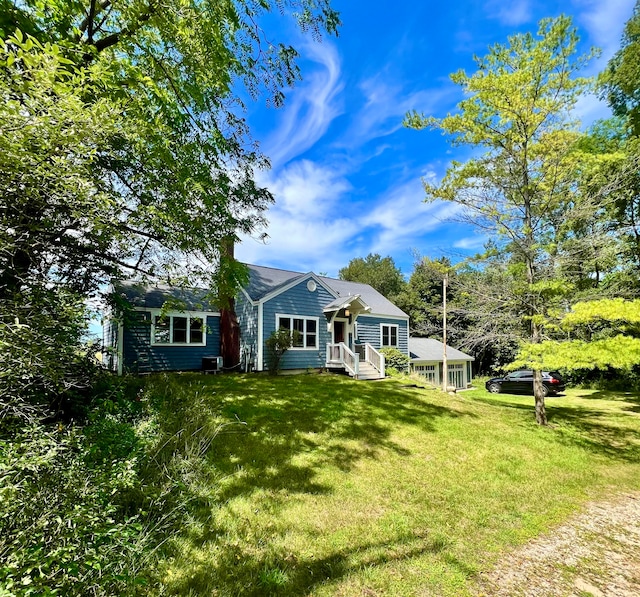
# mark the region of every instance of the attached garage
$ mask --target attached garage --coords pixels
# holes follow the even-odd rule
[[[412,371],[426,378],[429,383],[435,386],[442,386],[444,345],[435,339],[410,337],[409,342],[410,364]],[[470,386],[472,379],[472,370],[471,363],[475,358],[447,345],[447,357],[448,385],[454,386],[458,389],[464,389]]]

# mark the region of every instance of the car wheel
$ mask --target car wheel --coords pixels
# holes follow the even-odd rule
[[[549,394],[549,388],[545,385],[543,385],[542,391],[542,395],[545,399]]]
[[[493,383],[489,385],[488,390],[491,394],[492,393],[496,394],[501,392],[501,388],[499,384],[495,383]]]

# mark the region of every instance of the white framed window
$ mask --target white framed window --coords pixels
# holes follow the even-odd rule
[[[319,327],[318,318],[309,318],[285,314],[276,314],[276,328],[288,330],[294,336],[292,349],[318,349],[318,331]]]
[[[418,372],[431,372],[435,371],[435,365],[414,365],[414,370]]]
[[[448,380],[450,385],[453,385],[457,388],[464,388],[464,364],[448,364]]]
[[[413,367],[414,371],[420,375],[425,377],[428,382],[435,384],[436,382],[436,369],[435,365],[415,364]]]
[[[381,347],[398,347],[398,324],[380,324],[380,331],[381,339],[380,343]]]
[[[203,313],[170,313],[162,314],[159,312],[151,312],[151,346],[206,346],[206,315]]]

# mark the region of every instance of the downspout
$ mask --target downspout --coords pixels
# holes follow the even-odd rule
[[[257,323],[257,371],[263,371],[264,346],[263,329],[264,331],[263,312],[263,303],[261,299],[258,304]]]
[[[448,275],[445,273],[443,280],[443,373],[442,388],[444,392],[447,392],[448,386],[448,374],[447,351],[447,279]]]
[[[124,347],[124,325],[123,321],[119,318],[118,323],[117,348],[116,352],[117,358],[117,375],[122,377],[123,373]]]

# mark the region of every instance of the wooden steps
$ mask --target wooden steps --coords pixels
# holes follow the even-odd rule
[[[366,362],[359,362],[359,372],[357,378],[359,380],[372,380],[381,378],[379,371],[370,364]]]

